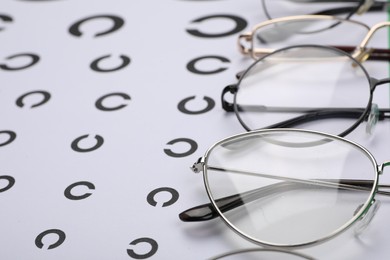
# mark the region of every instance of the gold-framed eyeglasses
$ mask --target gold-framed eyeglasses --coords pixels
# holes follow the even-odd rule
[[[257,59],[277,49],[293,45],[308,44],[318,44],[332,46],[352,54],[352,56],[361,62],[367,59],[376,60],[390,60],[390,51],[387,46],[382,46],[372,47],[370,42],[373,37],[379,30],[390,26],[390,22],[385,21],[377,24],[371,27],[361,22],[350,19],[345,19],[333,16],[321,15],[302,15],[298,16],[290,16],[268,20],[258,24],[249,32],[239,35],[238,40],[238,46],[241,53]],[[347,31],[349,37],[343,37]]]
[[[385,0],[380,1],[376,0],[261,0],[262,9],[266,17],[269,19],[286,16],[307,14],[326,15],[332,15],[348,19],[353,15],[356,14],[360,15],[367,12],[386,12],[388,7],[389,2]]]

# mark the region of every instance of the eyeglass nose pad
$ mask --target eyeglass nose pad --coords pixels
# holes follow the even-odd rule
[[[379,109],[377,104],[373,103],[371,107],[370,113],[367,120],[366,129],[366,133],[370,135],[373,133],[377,122],[378,122],[379,114]]]
[[[371,205],[368,211],[363,215],[360,218],[356,224],[355,229],[355,235],[357,235],[357,236],[363,233],[363,232],[371,222],[376,213],[379,210],[381,203],[382,202],[374,200]],[[360,210],[360,209],[362,205],[360,205],[357,209],[356,211]]]

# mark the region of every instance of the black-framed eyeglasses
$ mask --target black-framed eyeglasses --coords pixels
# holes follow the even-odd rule
[[[222,107],[229,112],[234,112],[242,126],[248,131],[266,128],[288,128],[292,127],[322,131],[341,136],[347,135],[363,122],[367,122],[366,131],[370,133],[378,120],[380,121],[390,117],[390,108],[380,108],[372,102],[375,89],[379,86],[390,82],[390,78],[378,79],[371,77],[361,63],[347,53],[338,49],[326,46],[314,45],[300,45],[280,49],[257,60],[242,74],[237,83],[224,88],[222,95]],[[382,97],[382,101],[388,105],[389,94]],[[230,92],[233,96],[233,102],[227,100],[226,96]]]
[[[367,59],[372,60],[379,60],[390,61],[390,50],[384,40],[382,46],[372,46],[371,40],[382,28],[386,28],[390,26],[390,22],[386,21],[378,23],[370,27],[362,22],[350,19],[345,19],[333,16],[323,15],[300,15],[298,16],[289,16],[268,20],[255,25],[251,31],[240,34],[238,38],[238,46],[241,53],[249,56],[256,60],[261,57],[278,49],[290,46],[304,44],[311,44],[332,46],[350,53],[355,58],[361,62]],[[348,31],[348,37],[340,37],[346,33]]]
[[[348,18],[355,14],[362,14],[366,12],[382,12],[387,10],[389,2],[387,1],[363,0],[293,0],[261,0],[263,11],[268,19],[279,17],[294,15],[310,14],[329,15],[336,15],[344,18]]]
[[[390,161],[378,164],[368,150],[356,143],[337,136],[313,131],[298,129],[267,129],[243,133],[222,140],[211,146],[201,158],[191,167],[195,173],[202,172],[206,191],[211,203],[197,206],[182,212],[179,216],[182,221],[204,221],[219,217],[235,232],[252,242],[259,245],[291,249],[311,246],[324,242],[354,226],[357,236],[366,228],[379,208],[381,202],[376,199],[376,195],[390,196],[390,185],[379,185],[379,178],[383,173],[385,167],[390,166]]]

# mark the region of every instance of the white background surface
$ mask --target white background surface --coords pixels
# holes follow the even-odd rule
[[[238,33],[224,37],[206,38],[192,36],[185,30],[196,28],[204,32],[217,33],[229,31],[235,24],[226,19],[213,19],[196,25],[192,20],[211,15],[235,15],[247,21],[246,31],[264,19],[259,0],[217,0],[213,1],[147,0],[143,1],[119,0],[111,1],[79,0],[28,1],[16,0],[1,0],[0,14],[12,16],[13,22],[0,22],[0,63],[16,66],[23,64],[22,60],[9,62],[6,58],[14,54],[33,53],[40,57],[39,62],[30,68],[17,71],[0,71],[0,131],[11,130],[18,135],[10,145],[0,146],[0,176],[8,175],[15,179],[15,185],[0,194],[0,259],[135,259],[127,254],[128,248],[141,255],[147,253],[151,247],[145,243],[130,245],[133,240],[146,237],[157,241],[158,249],[150,259],[203,259],[236,249],[254,247],[231,231],[218,219],[207,223],[181,223],[177,215],[185,209],[208,201],[200,176],[192,174],[189,168],[210,145],[222,138],[244,131],[234,116],[226,114],[221,108],[220,94],[224,86],[235,82],[235,73],[247,67],[252,61],[238,54],[236,43]],[[349,232],[323,245],[304,250],[308,255],[321,259],[385,259],[389,254],[390,231],[388,227],[390,212],[389,198],[381,198],[382,206],[370,226],[359,239]],[[380,122],[373,137],[367,138],[363,126],[347,137],[366,146],[380,162],[390,159],[390,122]],[[110,27],[111,23],[101,19],[81,25],[82,36],[77,37],[69,33],[68,28],[77,21],[96,15],[115,15],[124,19],[124,25],[114,33],[94,38],[95,33]],[[219,73],[207,75],[194,74],[185,68],[192,59],[208,55],[215,55],[227,58],[230,62],[206,61],[198,64],[200,71],[222,67],[227,69]],[[118,65],[120,54],[130,57],[131,63],[121,70],[103,73],[91,70],[89,66],[92,61],[104,55],[112,55],[104,66],[111,67]],[[126,93],[132,99],[111,98],[106,105],[126,104],[123,109],[109,112],[97,110],[95,103],[99,97],[115,92]],[[15,102],[22,94],[43,89],[51,94],[50,100],[42,106],[29,108],[40,96],[28,96],[25,107],[18,107]],[[193,115],[185,114],[176,108],[181,100],[192,96],[196,97],[186,105],[189,110],[202,110],[206,105],[203,96],[215,100],[215,105],[209,112]],[[82,153],[72,150],[71,144],[77,137],[89,135],[79,146],[87,147],[95,145],[94,135],[101,135],[105,142],[98,150]],[[49,229],[60,229],[66,236],[62,244],[54,249],[46,248],[59,238],[54,234],[44,236],[42,250],[34,243],[39,234]],[[149,193],[164,186],[173,189],[179,193],[178,201],[163,208],[163,203],[171,198],[169,193],[162,192],[155,195],[156,207],[146,201]],[[188,138],[196,142],[198,148],[190,155],[176,158],[166,155],[164,148],[180,154],[190,150],[187,143],[167,144],[178,138]],[[76,195],[91,193],[89,197],[79,200],[70,200],[64,194],[66,187],[81,181],[92,183],[95,188],[78,187],[71,192]],[[387,13],[354,17],[371,24],[387,19]],[[372,72],[383,78],[388,76],[388,64],[384,62],[382,67]],[[380,182],[390,181],[388,169]],[[0,179],[0,190],[9,183]],[[387,42],[387,38],[380,38],[381,43]]]

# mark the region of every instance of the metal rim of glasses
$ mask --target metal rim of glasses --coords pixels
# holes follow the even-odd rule
[[[348,19],[355,14],[359,14],[360,15],[366,12],[373,12],[380,11],[384,10],[386,6],[386,2],[381,2],[373,0],[366,0],[344,1],[336,1],[328,0],[323,2],[331,3],[332,2],[338,2],[351,3],[355,2],[356,6],[352,6],[338,7],[322,10],[311,14],[316,15],[339,15],[344,14],[346,19]],[[275,18],[270,14],[269,8],[267,6],[266,0],[261,0],[261,4],[265,15],[266,15],[267,19],[271,19]],[[315,0],[310,0],[305,4],[315,3]],[[277,0],[269,0],[273,2]]]
[[[250,65],[240,77],[237,84],[234,85],[234,89],[230,89],[230,91],[233,95],[233,110],[237,118],[246,131],[258,130],[249,127],[244,121],[240,115],[240,108],[237,102],[237,94],[240,88],[240,85],[246,74],[250,73],[252,68],[256,66],[257,63],[261,62],[269,57],[273,55],[293,49],[304,48],[317,48],[332,51],[351,59],[354,65],[358,66],[364,74],[367,79],[369,91],[369,96],[367,99],[367,104],[360,116],[356,120],[350,127],[340,133],[336,134],[342,137],[346,136],[359,126],[362,123],[369,113],[371,107],[373,96],[373,91],[377,85],[373,84],[376,83],[369,75],[367,71],[362,64],[349,54],[341,50],[334,47],[329,46],[317,45],[298,45],[294,46],[291,46],[279,49],[271,53],[267,54]],[[278,124],[264,127],[265,128],[279,128],[290,127],[288,126],[281,126]],[[226,106],[226,101],[224,100],[224,96],[228,91],[229,93],[228,89],[225,89],[222,94],[222,104]],[[302,123],[304,123],[306,119],[301,119]]]
[[[375,200],[375,196],[378,185],[379,176],[382,172],[384,167],[389,164],[388,162],[378,165],[377,161],[369,151],[358,143],[345,139],[342,137],[317,131],[290,128],[288,129],[266,129],[251,131],[231,136],[219,141],[214,144],[207,150],[202,158],[203,176],[204,184],[207,195],[214,209],[226,225],[236,233],[245,239],[255,244],[262,246],[274,248],[294,249],[310,247],[312,246],[321,244],[333,238],[352,227],[357,221],[364,217]],[[278,133],[276,132],[285,133],[305,133],[313,135],[317,135],[326,139],[334,140],[348,144],[363,152],[371,162],[373,166],[373,170],[375,174],[374,181],[370,193],[367,197],[367,200],[349,221],[331,233],[324,237],[309,242],[298,244],[277,244],[264,241],[248,235],[243,232],[227,219],[214,200],[208,179],[207,164],[209,155],[215,147],[219,146],[224,143],[228,142],[228,143],[240,138],[246,138],[252,135],[259,135],[269,133]]]
[[[366,24],[356,20],[346,19],[328,15],[297,15],[295,16],[289,16],[271,19],[255,25],[251,31],[239,35],[237,42],[240,53],[244,55],[248,55],[255,60],[264,55],[275,51],[275,49],[265,48],[260,48],[254,49],[256,37],[254,37],[256,31],[264,27],[274,24],[289,22],[317,20],[315,21],[335,21],[335,25],[339,22],[353,24],[367,30],[367,33],[358,45],[354,46],[333,46],[351,54],[356,59],[361,62],[365,61],[366,59],[381,60],[389,61],[390,57],[390,49],[381,49],[367,48],[368,43],[375,33],[378,30],[383,27],[390,26],[390,22],[386,21],[377,23],[371,27]],[[245,42],[249,43],[249,46],[246,46]],[[329,29],[333,27],[334,25],[330,25]]]
[[[222,259],[229,256],[235,256],[240,255],[240,257],[248,253],[257,253],[255,254],[261,256],[262,253],[271,253],[287,255],[294,256],[294,258],[298,257],[302,259],[313,260],[314,260],[314,258],[305,254],[298,252],[287,250],[280,249],[264,248],[250,248],[246,249],[241,249],[221,254],[208,259],[209,260],[217,260]]]
[[[258,59],[257,53],[262,55],[270,53],[276,50],[275,49],[263,48],[256,50],[254,50],[255,43],[256,37],[254,37],[255,32],[261,28],[274,24],[289,22],[301,21],[320,20],[327,21],[344,22],[354,24],[361,27],[366,28],[368,33],[371,27],[359,21],[347,19],[342,18],[328,15],[296,15],[294,16],[290,16],[275,18],[268,20],[262,22],[254,26],[251,31],[239,35],[237,42],[239,49],[241,54],[246,55],[250,55],[254,59]],[[245,46],[242,41],[249,42],[249,47]]]

